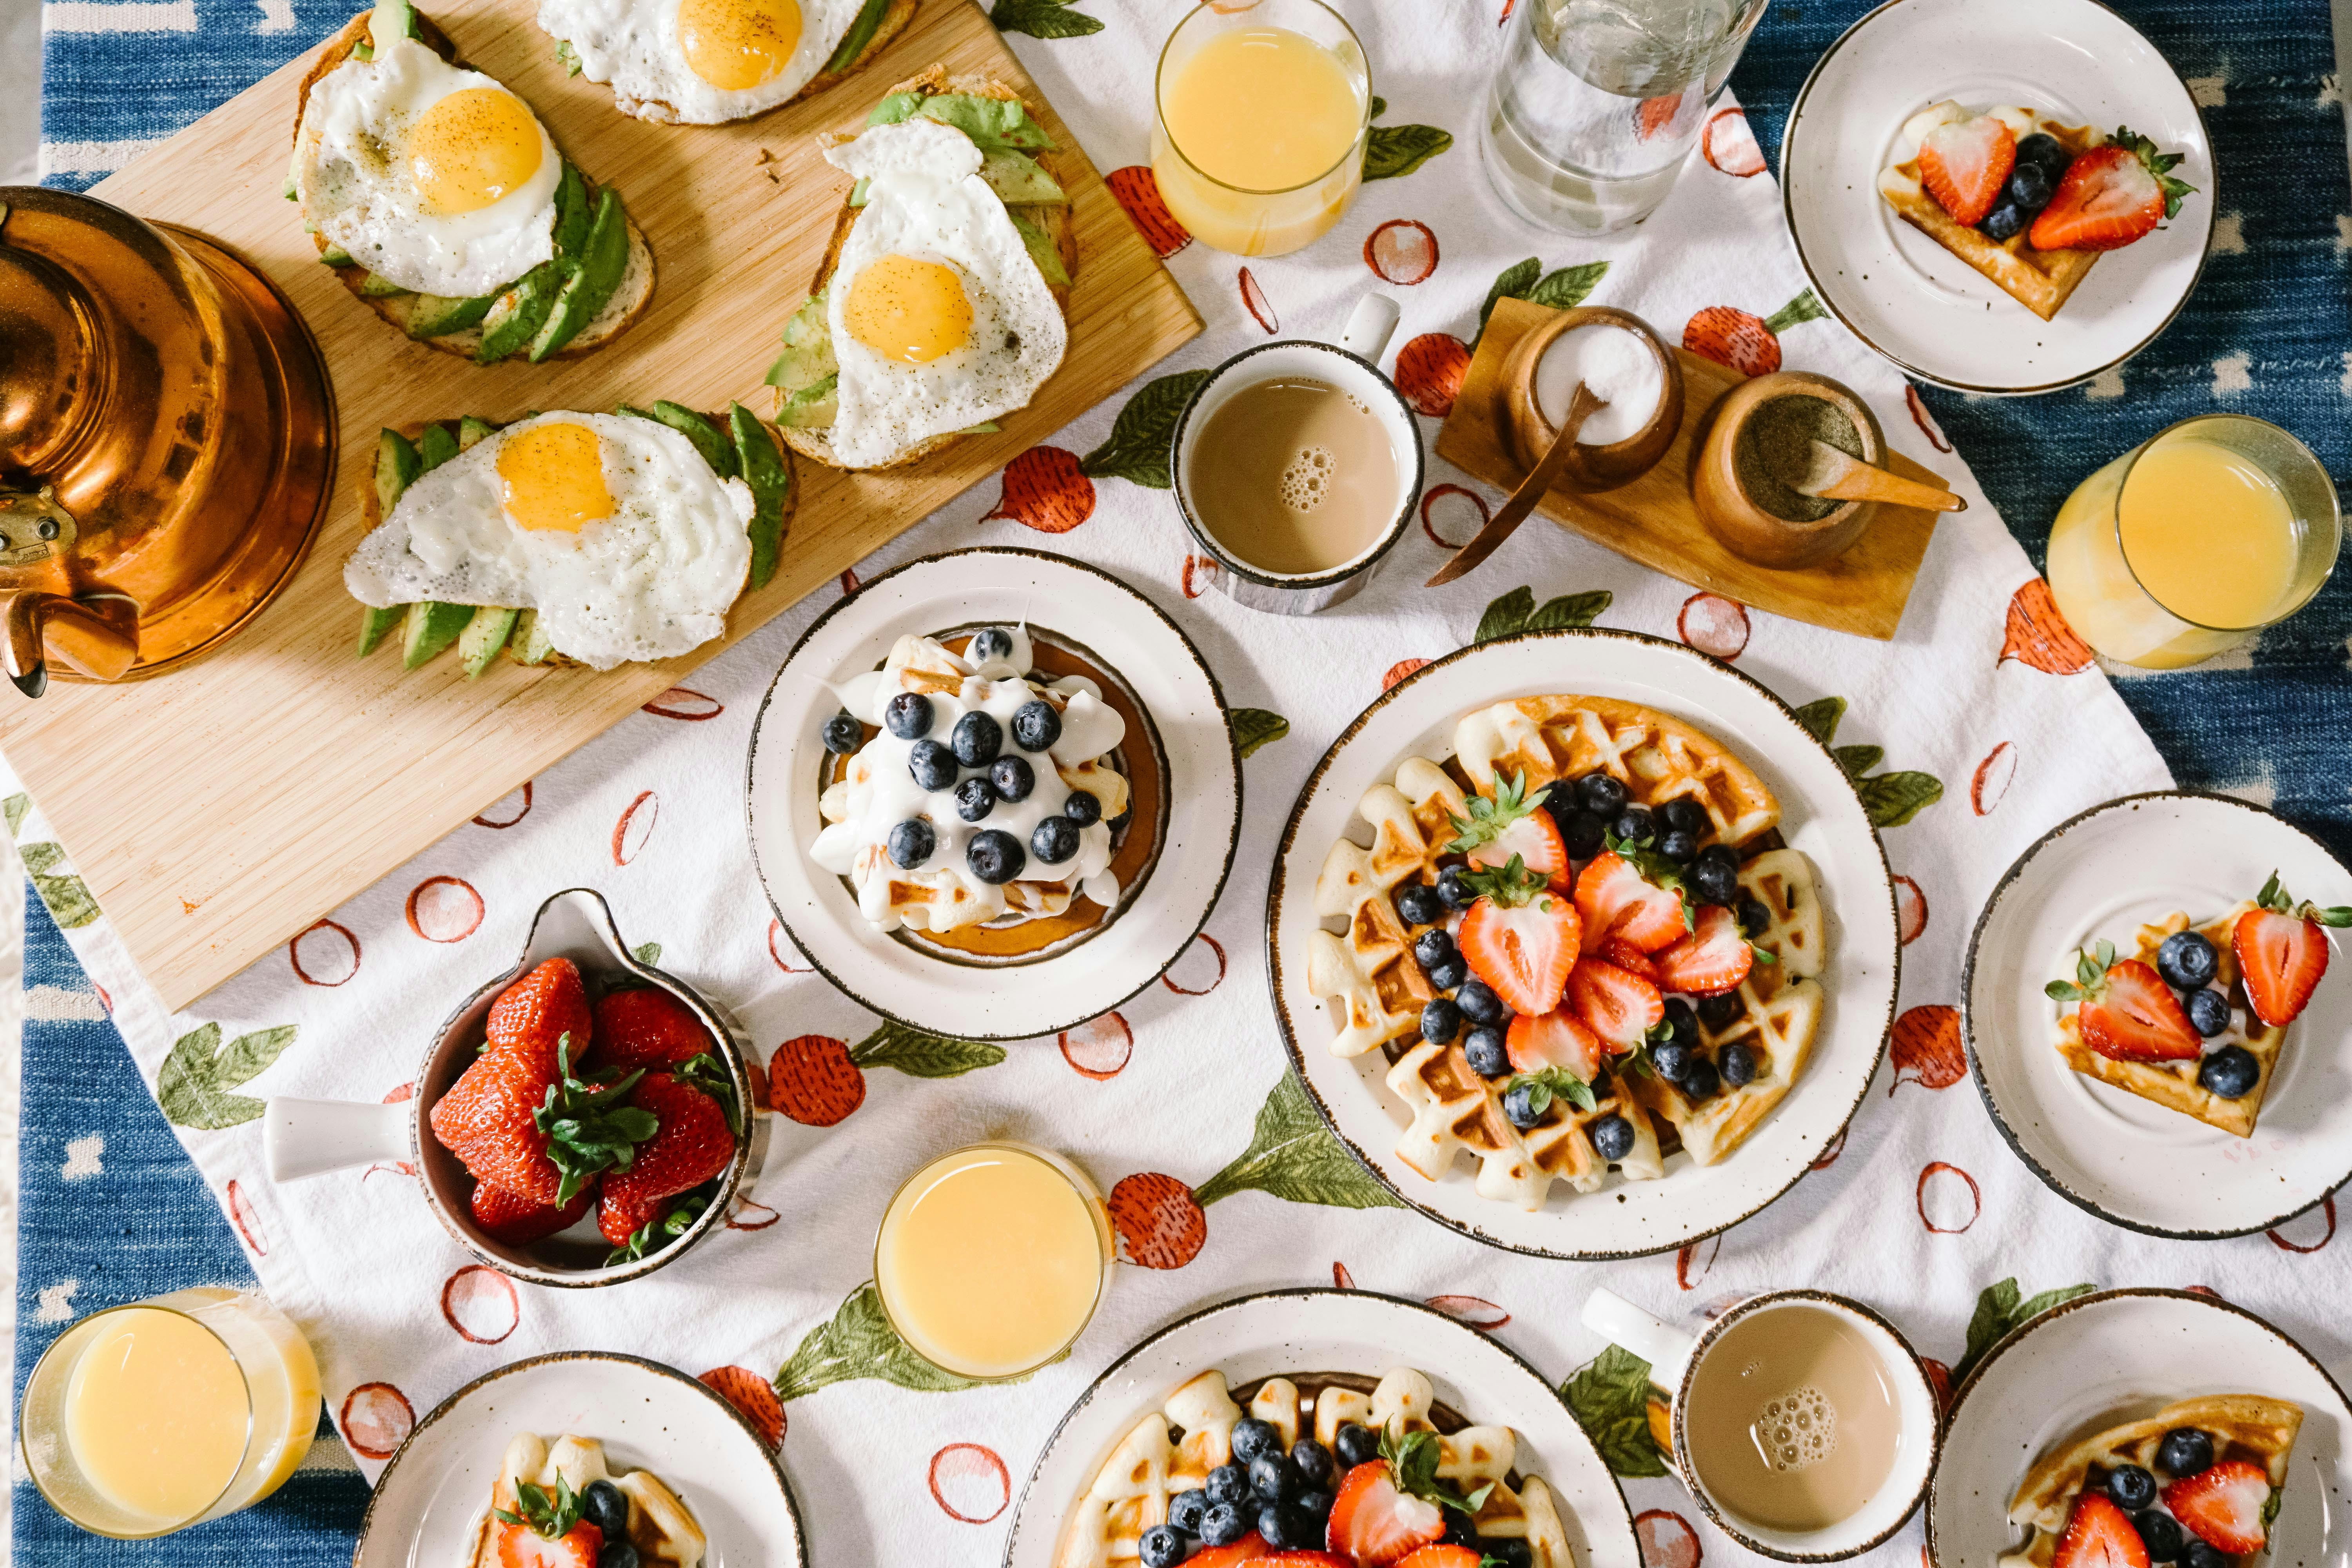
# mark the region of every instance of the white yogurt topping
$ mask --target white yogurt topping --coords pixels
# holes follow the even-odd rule
[[[1555,427],[1565,416],[1580,380],[1607,404],[1588,417],[1578,436],[1579,446],[1606,446],[1630,438],[1646,426],[1664,396],[1664,373],[1644,342],[1628,329],[1603,322],[1571,329],[1552,341],[1537,364],[1533,384],[1538,409]]]

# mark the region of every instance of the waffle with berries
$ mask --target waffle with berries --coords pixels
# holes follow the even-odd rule
[[[1914,149],[1912,154],[1881,171],[1877,181],[1880,196],[1906,221],[1929,237],[2045,321],[2052,319],[2099,258],[2100,252],[2087,249],[2036,250],[2029,241],[2030,227],[1998,241],[1979,227],[1958,221],[1927,187],[1916,148],[1937,125],[1968,117],[1958,105],[1946,102],[1923,112],[1905,126],[1905,142]],[[2008,125],[2016,141],[2039,132],[2052,136],[2071,159],[2105,141],[2104,135],[2088,126],[2063,126],[2030,110],[2003,108],[1987,113]]]
[[[1055,1568],[1167,1568],[1190,1560],[1223,1564],[1283,1551],[1328,1552],[1351,1563],[1410,1563],[1414,1550],[1443,1551],[1442,1535],[1475,1536],[1480,1557],[1528,1568],[1576,1568],[1556,1501],[1543,1479],[1516,1474],[1517,1435],[1507,1426],[1465,1425],[1437,1404],[1431,1380],[1416,1370],[1399,1366],[1365,1389],[1368,1379],[1339,1375],[1268,1378],[1244,1392],[1245,1410],[1221,1371],[1206,1370],[1181,1385],[1121,1438],[1065,1520]],[[1276,1471],[1270,1491],[1255,1479],[1269,1459]],[[1221,1501],[1232,1511],[1213,1521],[1208,1511]],[[1433,1555],[1424,1568],[1448,1568]]]
[[[2160,1561],[2190,1561],[2170,1538],[2203,1542],[2233,1566],[2248,1563],[2266,1550],[2304,1412],[2292,1403],[2249,1393],[2200,1396],[2170,1405],[2145,1419],[2110,1427],[2045,1455],[2032,1466],[2014,1495],[2008,1519],[2032,1532],[2023,1546],[2000,1559],[2000,1568],[2095,1568],[2101,1563],[2150,1559],[2147,1542],[2166,1535]]]
[[[490,1507],[478,1521],[467,1568],[495,1568],[520,1563],[593,1565],[616,1544],[626,1544],[646,1568],[698,1568],[708,1549],[705,1533],[694,1516],[670,1488],[650,1470],[641,1468],[616,1475],[609,1468],[601,1442],[566,1434],[551,1446],[536,1433],[523,1432],[510,1439],[492,1489]]]

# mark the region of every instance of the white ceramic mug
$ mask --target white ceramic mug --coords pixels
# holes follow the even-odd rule
[[[1171,469],[1176,498],[1191,536],[1219,566],[1213,581],[1226,595],[1248,607],[1280,615],[1310,615],[1342,602],[1357,594],[1411,525],[1423,487],[1424,467],[1419,426],[1413,410],[1377,363],[1400,318],[1397,304],[1383,295],[1369,295],[1359,302],[1337,344],[1299,338],[1262,343],[1223,363],[1194,392],[1180,416],[1171,437]],[[1201,458],[1198,437],[1212,413],[1247,386],[1280,376],[1307,376],[1324,380],[1349,393],[1379,418],[1391,441],[1401,479],[1394,518],[1370,546],[1348,562],[1315,574],[1276,574],[1238,558],[1202,524],[1193,485],[1194,464]]]
[[[1593,1291],[1581,1311],[1584,1325],[1650,1363],[1652,1383],[1668,1396],[1673,1451],[1668,1459],[1708,1518],[1740,1544],[1764,1556],[1792,1563],[1823,1563],[1853,1557],[1882,1544],[1906,1522],[1925,1496],[1940,1447],[1940,1415],[1933,1386],[1913,1351],[1888,1322],[1861,1304],[1832,1294],[1801,1289],[1752,1296],[1723,1313],[1696,1336],[1681,1331],[1605,1289]],[[1833,1314],[1871,1345],[1886,1374],[1897,1414],[1897,1449],[1886,1476],[1865,1502],[1843,1519],[1819,1530],[1801,1531],[1777,1528],[1744,1518],[1710,1493],[1692,1456],[1685,1412],[1695,1376],[1730,1328],[1763,1314],[1815,1310]]]

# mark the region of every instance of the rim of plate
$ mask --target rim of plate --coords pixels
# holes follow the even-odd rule
[[[2171,327],[2196,290],[2210,256],[2210,233],[2221,192],[2221,173],[2200,105],[2172,61],[2120,13],[2103,0],[2071,0],[2103,12],[2142,40],[2167,67],[2196,118],[2206,147],[2210,191],[2198,193],[2208,198],[2206,226],[2209,243],[2201,247],[2187,283],[2160,321],[2126,352],[2084,373],[2058,380],[2029,384],[1986,384],[1948,379],[1896,353],[1864,331],[1839,304],[1833,289],[1816,270],[1806,247],[1804,231],[1798,222],[1788,174],[1791,146],[1817,82],[1845,46],[1870,26],[1906,4],[1908,0],[1886,0],[1853,22],[1823,52],[1806,75],[1783,122],[1779,172],[1784,223],[1811,289],[1834,318],[1873,352],[1905,373],[1948,390],[1999,396],[2036,396],[2079,384],[2134,359]]]
[[[1071,1029],[1132,999],[1171,970],[1204,930],[1228,882],[1238,852],[1244,801],[1244,773],[1231,723],[1232,710],[1218,679],[1195,644],[1163,609],[1117,576],[1087,563],[1045,552],[1016,546],[979,546],[921,556],[874,576],[820,615],[798,638],[772,679],[754,715],[743,768],[744,821],[754,871],[773,916],[805,959],[837,990],[869,1011],[908,1026],[991,1042],[1027,1039]],[[1170,953],[1125,992],[1078,1016],[1015,1030],[982,1032],[912,1017],[849,985],[802,938],[779,899],[761,855],[756,819],[761,810],[753,786],[765,721],[784,678],[814,638],[837,616],[862,603],[869,591],[907,573],[969,556],[1013,557],[1087,574],[1148,611],[1192,659],[1214,704],[1225,736],[1233,788],[1232,817],[1223,831],[1225,845],[1222,864],[1195,919]],[[1082,943],[1031,965],[962,973],[1034,978],[1087,951],[1092,943]],[[1154,717],[1161,760],[1169,768],[1171,797],[1180,794],[1169,733]],[[1165,828],[1154,868],[1166,860],[1170,847]],[[1177,810],[1172,797],[1168,808],[1171,824]],[[1139,913],[1130,907],[1120,918],[1132,919]],[[1132,683],[1132,677],[1120,670],[1119,679]],[[1139,692],[1136,700],[1151,717]]]
[[[2031,1154],[2005,1115],[1987,1078],[1978,1043],[1972,994],[1979,950],[1994,917],[2032,861],[2065,834],[2094,818],[2149,801],[2192,800],[2239,809],[2283,826],[2308,841],[2315,854],[2352,876],[2326,846],[2307,831],[2277,814],[2239,797],[2209,791],[2178,788],[2129,794],[2095,805],[2057,824],[2021,852],[1996,881],[1972,927],[1964,956],[1959,984],[1958,1011],[1962,1040],[1975,1085],[1993,1123],[2012,1153],[2053,1193],[2106,1222],[2137,1233],[2169,1239],[2201,1241],[2228,1239],[2270,1230],[2317,1206],[2352,1179],[2352,1168],[2331,1184],[2328,1194],[2285,1213],[2238,1228],[2212,1230],[2170,1229],[2116,1214],[2087,1195],[2076,1193]]]
[[[1162,1342],[1211,1317],[1263,1302],[1334,1300],[1394,1310],[1442,1325],[1445,1330],[1465,1334],[1515,1363],[1566,1415],[1591,1458],[1616,1495],[1633,1562],[1642,1561],[1634,1519],[1619,1480],[1540,1371],[1507,1343],[1426,1303],[1381,1292],[1319,1287],[1290,1287],[1253,1291],[1198,1307],[1145,1336],[1106,1366],[1065,1411],[1040,1446],[1037,1457],[1013,1503],[1013,1518],[1002,1559],[1003,1568],[1012,1568],[1032,1494],[1045,1466],[1071,1426],[1123,1368]],[[1416,1321],[1411,1327],[1426,1332],[1428,1325]],[[1589,1528],[1584,1532],[1589,1544],[1596,1532]],[[1547,1478],[1547,1485],[1557,1493],[1560,1489]],[[1054,1521],[1057,1542],[1061,1519]],[[1517,1434],[1522,1430],[1516,1423],[1507,1422]]]
[[[563,1351],[547,1352],[512,1362],[478,1375],[446,1396],[415,1424],[387,1461],[371,1489],[354,1547],[353,1563],[360,1563],[375,1524],[378,1507],[390,1493],[398,1467],[424,1434],[476,1393],[503,1378],[551,1363],[579,1361],[621,1363],[678,1384],[719,1407],[737,1426],[745,1440],[761,1456],[774,1478],[783,1516],[790,1524],[800,1568],[809,1568],[807,1534],[778,1450],[771,1449],[739,1409],[714,1389],[667,1364],[627,1352],[594,1351]]]
[[[2144,1299],[2177,1300],[2241,1318],[2270,1335],[2300,1356],[2335,1396],[2339,1415],[2352,1427],[2352,1403],[2324,1364],[2295,1339],[2253,1311],[2226,1299],[2192,1290],[2162,1287],[2120,1287],[2089,1292],[2050,1308],[2011,1331],[1991,1347],[1954,1392],[1942,1426],[1945,1435],[1954,1431],[1966,1401],[1986,1380],[1999,1360],[2034,1333],[2075,1312],[2121,1300]],[[1929,1477],[1925,1505],[1926,1549],[1930,1565],[1939,1568],[1944,1560],[1937,1551],[1937,1504],[1946,1463],[1955,1447],[1948,1443],[1939,1452]]]
[[[1845,773],[1828,746],[1806,730],[1790,705],[1754,678],[1727,663],[1677,642],[1630,630],[1590,626],[1520,632],[1472,644],[1422,667],[1381,694],[1341,731],[1303,783],[1277,846],[1267,892],[1265,948],[1268,994],[1293,1071],[1325,1125],[1375,1181],[1403,1205],[1459,1234],[1491,1247],[1526,1256],[1568,1260],[1609,1261],[1659,1255],[1727,1230],[1778,1201],[1811,1170],[1811,1162],[1849,1127],[1884,1061],[1899,1005],[1902,952],[1894,875],[1882,839]],[[1480,1226],[1442,1213],[1392,1182],[1375,1158],[1349,1135],[1312,1079],[1297,1027],[1284,1003],[1278,934],[1289,862],[1307,808],[1342,750],[1395,698],[1467,657],[1494,647],[1547,640],[1616,640],[1694,660],[1706,673],[1731,678],[1763,698],[1797,735],[1821,753],[1862,814],[1884,887],[1889,935],[1890,977],[1871,1068],[1819,1145],[1781,1185],[1736,1215],[1698,1228],[1686,1229],[1655,1246],[1627,1249],[1560,1249],[1507,1242]],[[1549,1194],[1542,1213],[1555,1221],[1573,1214],[1573,1208],[1553,1209]],[[1840,923],[1851,931],[1859,925],[1860,913],[1839,910]]]

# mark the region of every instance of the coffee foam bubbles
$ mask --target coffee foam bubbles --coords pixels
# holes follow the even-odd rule
[[[1790,1473],[1826,1460],[1837,1447],[1837,1411],[1826,1393],[1813,1384],[1803,1384],[1767,1402],[1754,1422],[1753,1431],[1759,1448],[1775,1473]]]
[[[1307,511],[1320,505],[1330,490],[1336,469],[1336,458],[1329,448],[1319,445],[1302,448],[1295,454],[1282,474],[1278,487],[1281,502],[1296,510]]]

